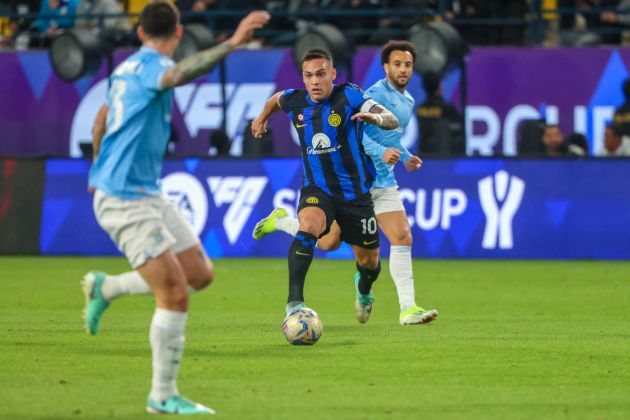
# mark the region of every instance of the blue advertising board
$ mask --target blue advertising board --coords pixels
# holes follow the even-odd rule
[[[539,160],[469,158],[428,160],[420,171],[408,174],[401,166],[397,167],[400,190],[408,215],[414,239],[413,257],[434,258],[594,259],[630,259],[630,160],[575,159]],[[276,207],[284,207],[294,216],[302,174],[301,161],[296,158],[254,160],[210,160],[190,159],[166,161],[164,166],[163,193],[181,207],[211,257],[282,257],[287,255],[290,237],[282,232],[269,235],[260,241],[252,240],[251,233],[256,222]],[[47,162],[40,244],[42,254],[118,255],[118,251],[107,235],[99,227],[92,213],[92,197],[86,187],[89,162],[69,159],[52,159]],[[329,253],[317,252],[328,259],[351,257],[350,247],[344,246],[337,251]],[[382,235],[382,255],[389,255],[389,245]]]

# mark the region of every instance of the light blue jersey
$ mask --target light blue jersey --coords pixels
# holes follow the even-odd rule
[[[161,90],[160,79],[163,72],[175,64],[171,59],[160,54],[154,49],[143,47],[119,65],[111,76],[111,85],[107,98],[107,104],[109,108],[106,125],[106,133],[102,141],[99,154],[90,171],[89,180],[90,185],[110,195],[125,199],[137,199],[149,195],[155,195],[159,193],[158,179],[161,173],[163,158],[169,136],[173,102],[173,89]]]
[[[399,127],[393,130],[384,130],[372,124],[366,124],[362,141],[365,151],[371,158],[376,168],[377,176],[372,187],[379,188],[397,187],[397,183],[393,171],[394,166],[381,161],[386,148],[397,148],[402,152],[401,159],[402,164],[412,155],[401,143],[402,135],[413,115],[414,99],[407,91],[401,93],[385,79],[381,79],[365,91],[368,95],[395,115],[399,121]]]

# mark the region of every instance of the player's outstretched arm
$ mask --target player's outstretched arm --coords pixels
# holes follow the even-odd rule
[[[108,105],[103,105],[98,111],[94,121],[92,129],[93,155],[93,160],[95,160],[99,153],[102,139],[104,137],[106,130],[106,123],[108,112]]]
[[[398,119],[388,110],[379,104],[375,104],[370,108],[369,112],[360,112],[355,114],[350,118],[353,120],[358,119],[363,122],[375,125],[385,130],[391,130],[397,128],[399,124]]]
[[[267,132],[267,124],[268,120],[273,114],[281,109],[279,100],[282,95],[285,91],[279,91],[267,100],[263,109],[259,115],[252,121],[252,133],[255,138],[261,138],[263,134]]]
[[[241,20],[235,32],[231,38],[220,44],[211,48],[201,51],[184,59],[174,66],[165,71],[161,79],[161,85],[164,89],[171,88],[183,85],[208,72],[220,61],[238,46],[249,41],[251,39],[253,31],[262,27],[269,21],[270,15],[264,11],[254,11]]]
[[[403,163],[405,167],[408,172],[412,172],[420,169],[423,163],[423,162],[418,156],[412,155]]]
[[[393,165],[399,161],[401,156],[401,152],[397,149],[393,147],[387,147],[382,145],[375,141],[366,133],[363,134],[362,142],[365,152],[374,162],[377,158],[388,164]]]

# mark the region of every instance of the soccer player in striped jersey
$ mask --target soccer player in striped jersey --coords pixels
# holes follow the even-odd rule
[[[378,277],[380,270],[378,229],[372,200],[370,195],[375,169],[371,160],[365,153],[362,142],[364,125],[374,125],[386,130],[394,130],[398,125],[397,118],[353,84],[333,85],[336,74],[330,54],[322,49],[313,49],[306,52],[302,61],[302,73],[305,89],[293,89],[277,92],[267,101],[263,110],[252,123],[252,134],[258,139],[266,132],[268,120],[272,114],[281,110],[286,113],[299,134],[304,171],[298,211],[298,228],[289,250],[288,260],[289,270],[289,292],[286,313],[304,306],[304,286],[306,275],[313,258],[314,247],[318,239],[328,233],[334,220],[338,225],[340,238],[351,245],[355,256],[357,272],[354,277],[356,294],[355,311],[357,319],[362,323],[367,322],[372,311],[373,297],[371,292],[372,284]]]
[[[400,122],[400,126],[394,130],[385,130],[373,125],[366,126],[362,142],[365,150],[376,166],[377,176],[371,191],[378,225],[390,242],[390,274],[396,286],[400,307],[399,323],[403,325],[424,324],[432,321],[439,315],[435,309],[426,310],[416,305],[411,255],[412,238],[406,213],[398,191],[398,187],[393,171],[394,164],[400,159],[408,171],[414,171],[420,169],[422,162],[417,156],[413,156],[401,143],[402,134],[413,113],[414,100],[406,89],[412,75],[416,52],[412,44],[406,41],[390,41],[382,48],[381,59],[386,76],[368,89],[366,93],[375,100],[391,110]],[[287,218],[285,209],[275,209],[268,217],[260,221],[256,226],[253,233],[254,239],[259,239],[269,233],[279,229],[295,236],[298,223],[297,219]],[[317,242],[317,247],[324,250],[335,250],[341,245],[338,225],[333,224],[330,233]]]

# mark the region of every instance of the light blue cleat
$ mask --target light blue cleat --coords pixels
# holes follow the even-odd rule
[[[203,414],[212,415],[216,414],[213,409],[192,401],[184,397],[176,395],[164,401],[155,401],[149,396],[147,400],[147,405],[146,409],[148,413],[157,414],[178,414],[182,415],[199,414]]]
[[[85,328],[90,334],[95,335],[98,333],[100,325],[100,319],[103,313],[108,307],[111,304],[102,296],[102,286],[106,278],[106,273],[95,271],[91,271],[84,276],[81,282],[85,297],[85,306],[84,310]]]

